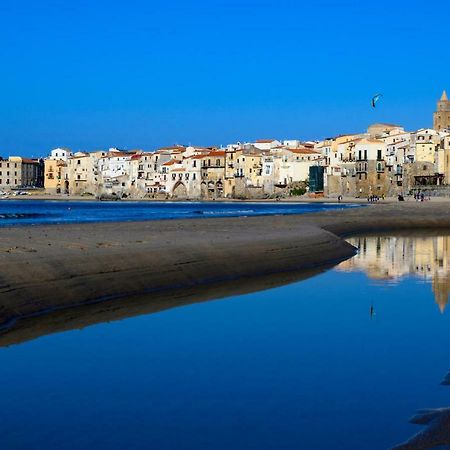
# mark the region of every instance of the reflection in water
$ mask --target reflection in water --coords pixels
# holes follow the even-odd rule
[[[397,282],[404,276],[418,276],[431,283],[436,302],[442,313],[445,309],[450,295],[450,236],[411,236],[407,237],[391,236],[359,237],[347,239],[350,243],[359,249],[358,253],[355,257],[340,264],[336,269],[342,271],[363,271],[373,280],[393,282]]]
[[[424,429],[415,435],[406,442],[398,446],[394,446],[392,450],[413,450],[442,449],[446,449],[450,448],[450,407],[445,408],[427,409],[419,411],[409,422],[420,425],[427,425]],[[446,385],[450,385],[450,373],[448,373],[441,384]]]

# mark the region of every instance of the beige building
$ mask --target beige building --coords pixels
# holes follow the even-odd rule
[[[64,160],[47,159],[44,163],[44,185],[46,192],[50,194],[69,193],[69,185],[67,169],[67,164]]]
[[[9,159],[0,159],[0,189],[11,189],[20,187],[22,184],[22,169],[20,161],[12,161],[10,157]]]
[[[7,159],[0,159],[0,189],[5,190],[21,188],[39,188],[44,187],[44,164],[42,160],[29,159],[15,156],[11,156]]]
[[[67,169],[68,173],[69,191],[69,195],[87,195],[98,196],[101,182],[98,164],[99,164],[99,159],[107,156],[108,152],[102,150],[89,153],[78,152],[75,155],[68,159],[68,164]]]

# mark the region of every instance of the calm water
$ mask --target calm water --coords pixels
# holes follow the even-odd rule
[[[352,207],[359,207],[359,205],[349,204],[292,203],[274,202],[243,203],[231,202],[101,202],[72,202],[40,200],[2,200],[0,204],[0,227],[21,224],[71,223],[80,222],[138,221],[143,220],[172,219],[211,217],[223,217],[269,215],[280,214],[285,215],[306,213],[332,209],[342,209]]]
[[[2,449],[227,449],[386,449],[407,439],[424,428],[407,422],[418,409],[450,406],[450,386],[439,385],[450,369],[450,317],[446,309],[450,288],[450,237],[373,238],[351,239],[360,249],[360,254],[335,269],[304,281],[271,290],[168,310],[163,312],[42,337],[22,344],[0,349],[0,397],[2,401],[0,432]]]

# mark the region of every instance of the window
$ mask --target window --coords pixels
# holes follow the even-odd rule
[[[193,162],[193,166],[195,169],[196,165],[196,160],[194,160]]]
[[[81,161],[79,160],[77,160],[77,164],[80,165],[81,163]]]

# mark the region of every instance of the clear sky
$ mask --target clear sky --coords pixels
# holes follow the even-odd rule
[[[49,149],[58,146],[89,150],[111,147],[153,149],[159,146],[175,144],[217,145],[260,138],[282,138],[319,139],[335,134],[365,130],[368,124],[378,121],[398,123],[410,129],[432,125],[432,115],[436,101],[444,88],[450,89],[449,27],[449,0],[411,1],[380,0],[376,2],[320,0],[316,2],[287,0],[193,0],[63,1],[1,0],[0,5],[0,154],[45,155]],[[384,94],[376,110],[370,107],[371,96],[380,92]]]

